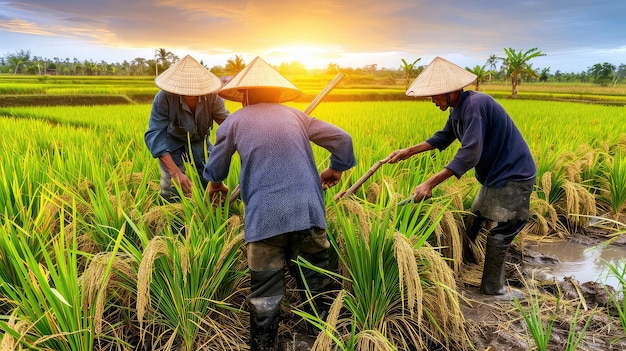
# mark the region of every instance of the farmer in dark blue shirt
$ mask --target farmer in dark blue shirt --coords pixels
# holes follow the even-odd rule
[[[209,183],[201,177],[206,161],[205,148],[209,154],[212,148],[209,135],[214,122],[219,124],[228,117],[229,112],[225,107],[223,99],[216,94],[221,85],[220,79],[188,55],[174,64],[155,79],[155,84],[161,89],[154,98],[150,115],[148,128],[144,135],[145,142],[153,157],[158,158],[161,172],[161,196],[168,201],[175,201],[178,197],[172,185],[172,179],[180,186],[185,195],[191,192],[192,182],[186,174],[184,162],[192,162],[204,189]]]
[[[536,165],[528,146],[521,134],[504,108],[488,95],[473,91],[463,91],[464,87],[470,84],[476,79],[475,75],[448,61],[437,56],[415,80],[407,90],[407,96],[431,97],[433,103],[443,111],[450,108],[451,112],[444,128],[423,142],[411,147],[394,151],[390,155],[390,163],[394,163],[425,151],[436,149],[443,150],[456,140],[460,140],[461,146],[452,161],[442,170],[416,187],[413,194],[415,202],[430,198],[434,187],[452,176],[460,177],[474,167],[476,180],[482,185],[471,207],[475,217],[467,230],[468,237],[474,241],[480,230],[490,221],[496,223],[488,232],[483,273],[480,290],[482,294],[510,297],[504,282],[504,263],[510,243],[523,228],[529,219],[530,197],[535,183]]]
[[[251,276],[251,293],[248,298],[251,328],[250,342],[251,350],[273,350],[280,320],[280,305],[286,291],[284,267],[288,266],[300,289],[308,288],[314,298],[313,304],[322,318],[329,307],[322,303],[327,282],[323,274],[304,267],[302,277],[292,261],[300,256],[320,268],[329,269],[329,242],[327,238],[323,188],[335,186],[344,172],[356,165],[351,136],[344,131],[326,122],[311,117],[296,109],[279,103],[298,98],[302,93],[264,61],[258,57],[219,91],[219,95],[229,100],[242,102],[243,108],[233,113],[220,126],[216,133],[216,143],[204,170],[204,177],[211,181],[208,194],[213,198],[227,195],[228,189],[222,181],[228,176],[232,157],[237,151],[241,164],[239,179],[241,197],[245,205],[244,225],[248,264]],[[311,142],[328,150],[330,154],[330,165],[320,173],[315,162]]]

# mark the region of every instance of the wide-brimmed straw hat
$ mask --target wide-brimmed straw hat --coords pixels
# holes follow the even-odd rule
[[[162,90],[175,94],[189,96],[197,96],[210,94],[215,92],[220,88],[222,84],[219,78],[189,55],[186,55],[184,58],[175,63],[157,77],[155,79],[155,84]]]
[[[280,95],[277,102],[279,103],[294,100],[301,96],[302,92],[267,63],[259,57],[255,57],[249,64],[218,91],[218,95],[227,100],[243,102],[243,92],[247,90],[269,88],[280,90]]]
[[[423,97],[428,97],[448,93],[462,89],[475,81],[477,76],[455,64],[440,57],[436,57],[413,82],[406,91],[406,96]]]

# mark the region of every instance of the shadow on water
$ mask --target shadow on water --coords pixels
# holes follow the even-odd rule
[[[560,262],[555,264],[538,266],[534,269],[535,273],[540,275],[544,275],[546,279],[553,279],[561,280],[565,277],[571,277],[582,283],[590,281],[612,286],[617,290],[622,290],[619,281],[609,269],[607,263],[618,268],[618,271],[623,272],[626,259],[626,247],[617,247],[609,245],[604,245],[592,246],[570,242],[562,242],[558,243],[540,243],[533,247],[534,250],[543,254],[557,257]]]

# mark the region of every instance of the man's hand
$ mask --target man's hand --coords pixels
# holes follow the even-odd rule
[[[339,181],[341,178],[343,172],[334,170],[330,168],[326,168],[325,170],[320,173],[320,178],[322,185],[323,189],[327,189],[332,187],[336,185]]]
[[[411,148],[403,148],[405,149],[401,149],[394,151],[388,156],[389,160],[388,162],[393,164],[406,159],[412,156],[413,154],[411,150]]]
[[[172,181],[179,185],[185,196],[189,196],[191,194],[192,186],[193,186],[191,180],[183,173],[179,171],[174,174],[171,174],[171,177]]]
[[[413,194],[414,198],[414,202],[419,202],[423,200],[428,199],[432,197],[432,191],[433,187],[429,184],[426,182],[417,186],[414,190]]]
[[[229,189],[223,182],[219,182],[215,183],[211,181],[208,188],[208,193],[212,203],[215,205],[219,204],[223,204],[226,200]]]

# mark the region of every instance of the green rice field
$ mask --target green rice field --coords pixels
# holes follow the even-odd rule
[[[98,104],[96,97],[87,104],[0,104],[0,257],[0,350],[247,350],[247,311],[244,303],[249,287],[242,237],[245,208],[239,199],[230,206],[212,206],[195,176],[193,194],[178,204],[165,204],[159,200],[159,168],[142,141],[150,111],[150,98],[157,91],[150,78],[44,78],[0,76],[0,101],[14,99],[54,101],[54,96],[123,96],[122,102]],[[421,181],[438,172],[452,159],[457,146],[421,155],[396,164],[383,164],[350,198],[336,201],[336,194],[347,189],[390,152],[419,143],[443,126],[448,115],[428,101],[402,97],[402,87],[358,87],[343,83],[311,115],[341,127],[352,135],[359,165],[345,173],[339,185],[325,191],[330,237],[338,258],[338,272],[326,272],[338,282],[330,315],[325,321],[306,313],[292,285],[284,311],[287,318],[280,328],[282,338],[291,339],[306,319],[326,330],[315,341],[316,350],[483,350],[474,336],[474,328],[461,309],[460,286],[477,286],[480,280],[463,265],[462,239],[465,217],[479,186],[470,172],[459,179],[450,179],[435,189],[433,198],[414,205],[397,206]],[[531,221],[517,240],[565,240],[576,231],[600,223],[609,243],[626,234],[626,98],[625,88],[604,91],[591,87],[569,88],[521,84],[519,100],[509,99],[505,86],[491,86],[493,94],[507,110],[527,140],[539,169],[531,204]],[[601,339],[608,350],[626,337],[623,300],[593,308],[582,301],[556,301],[553,293],[533,313],[575,329],[588,349]],[[599,315],[607,328],[576,329],[577,324]],[[332,77],[317,83],[307,82],[304,97],[315,96]],[[314,145],[319,170],[328,166],[328,152]],[[226,183],[231,190],[237,185],[239,166],[235,161]],[[304,100],[288,104],[304,111],[309,102]],[[370,99],[375,94],[390,94],[397,98]],[[485,257],[479,246],[471,247],[477,257]],[[615,266],[615,274],[626,278],[626,272]],[[231,113],[241,106],[226,102]],[[511,319],[524,320],[520,312]],[[555,100],[582,100],[590,103]]]

